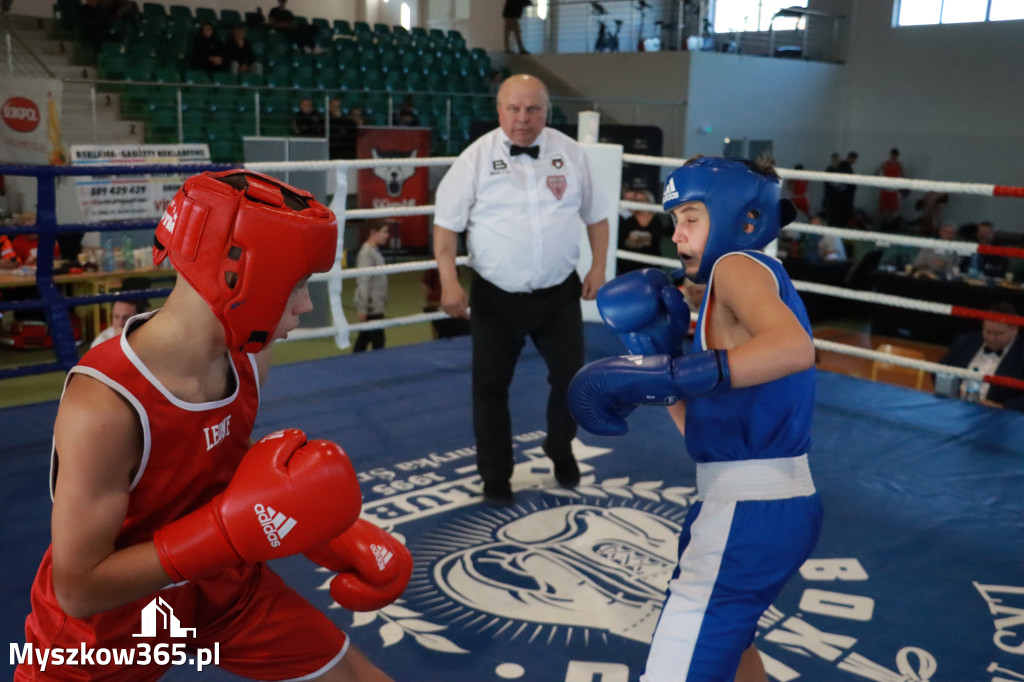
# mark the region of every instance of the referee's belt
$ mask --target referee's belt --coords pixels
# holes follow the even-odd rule
[[[560,283],[550,287],[521,292],[508,292],[502,289],[503,292],[507,294],[519,297],[542,297],[550,294],[565,286],[568,281],[572,278],[575,272],[570,274],[567,278]]]

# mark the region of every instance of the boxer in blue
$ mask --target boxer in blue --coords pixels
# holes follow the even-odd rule
[[[597,301],[604,321],[621,336],[631,355],[601,359],[582,368],[570,384],[570,409],[582,427],[600,435],[621,435],[629,429],[625,418],[639,405],[665,405],[685,438],[687,450],[697,463],[697,499],[682,528],[678,562],[648,656],[642,682],[691,682],[768,681],[754,641],[758,619],[811,553],[820,535],[822,510],[807,461],[815,391],[814,352],[809,322],[802,302],[780,262],[761,252],[796,215],[792,203],[780,197],[780,180],[771,168],[742,160],[698,157],[669,174],[662,204],[676,221],[673,239],[687,277],[707,284],[691,353],[682,355],[682,338],[689,315],[680,293],[659,270],[634,271],[609,282],[598,292]]]

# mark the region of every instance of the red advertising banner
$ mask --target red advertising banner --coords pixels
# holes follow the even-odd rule
[[[358,171],[357,204],[359,208],[405,207],[427,205],[429,198],[429,169],[425,167],[416,168],[406,165],[384,165]],[[430,129],[417,127],[368,127],[360,126],[357,131],[356,150],[358,159],[374,159],[393,160],[428,157],[430,152]],[[429,245],[429,216],[398,216],[392,218],[392,239],[398,238],[397,247],[402,249],[425,250]]]

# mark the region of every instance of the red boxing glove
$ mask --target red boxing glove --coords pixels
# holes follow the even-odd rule
[[[247,452],[226,489],[202,507],[157,531],[154,540],[161,564],[170,577],[176,581],[199,578],[242,561],[256,562],[288,556],[308,550],[345,531],[357,520],[361,509],[361,496],[356,473],[346,453],[336,444],[323,440],[307,441],[302,430],[288,429],[270,434],[259,441]]]
[[[393,602],[403,593],[410,579],[413,566],[412,558],[407,548],[391,535],[370,522],[360,519],[352,527],[336,538],[305,553],[313,562],[339,573],[330,583],[330,595],[340,606],[353,611],[375,611]]]

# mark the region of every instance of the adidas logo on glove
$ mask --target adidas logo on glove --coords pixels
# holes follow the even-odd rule
[[[265,507],[261,504],[256,504],[253,509],[257,514],[258,521],[261,523],[263,531],[266,535],[271,547],[276,547],[280,546],[281,542],[297,523],[295,519],[288,516],[269,507]]]
[[[378,568],[379,570],[383,571],[388,563],[391,561],[394,556],[392,552],[382,545],[372,544],[371,543],[370,548],[377,562]]]

